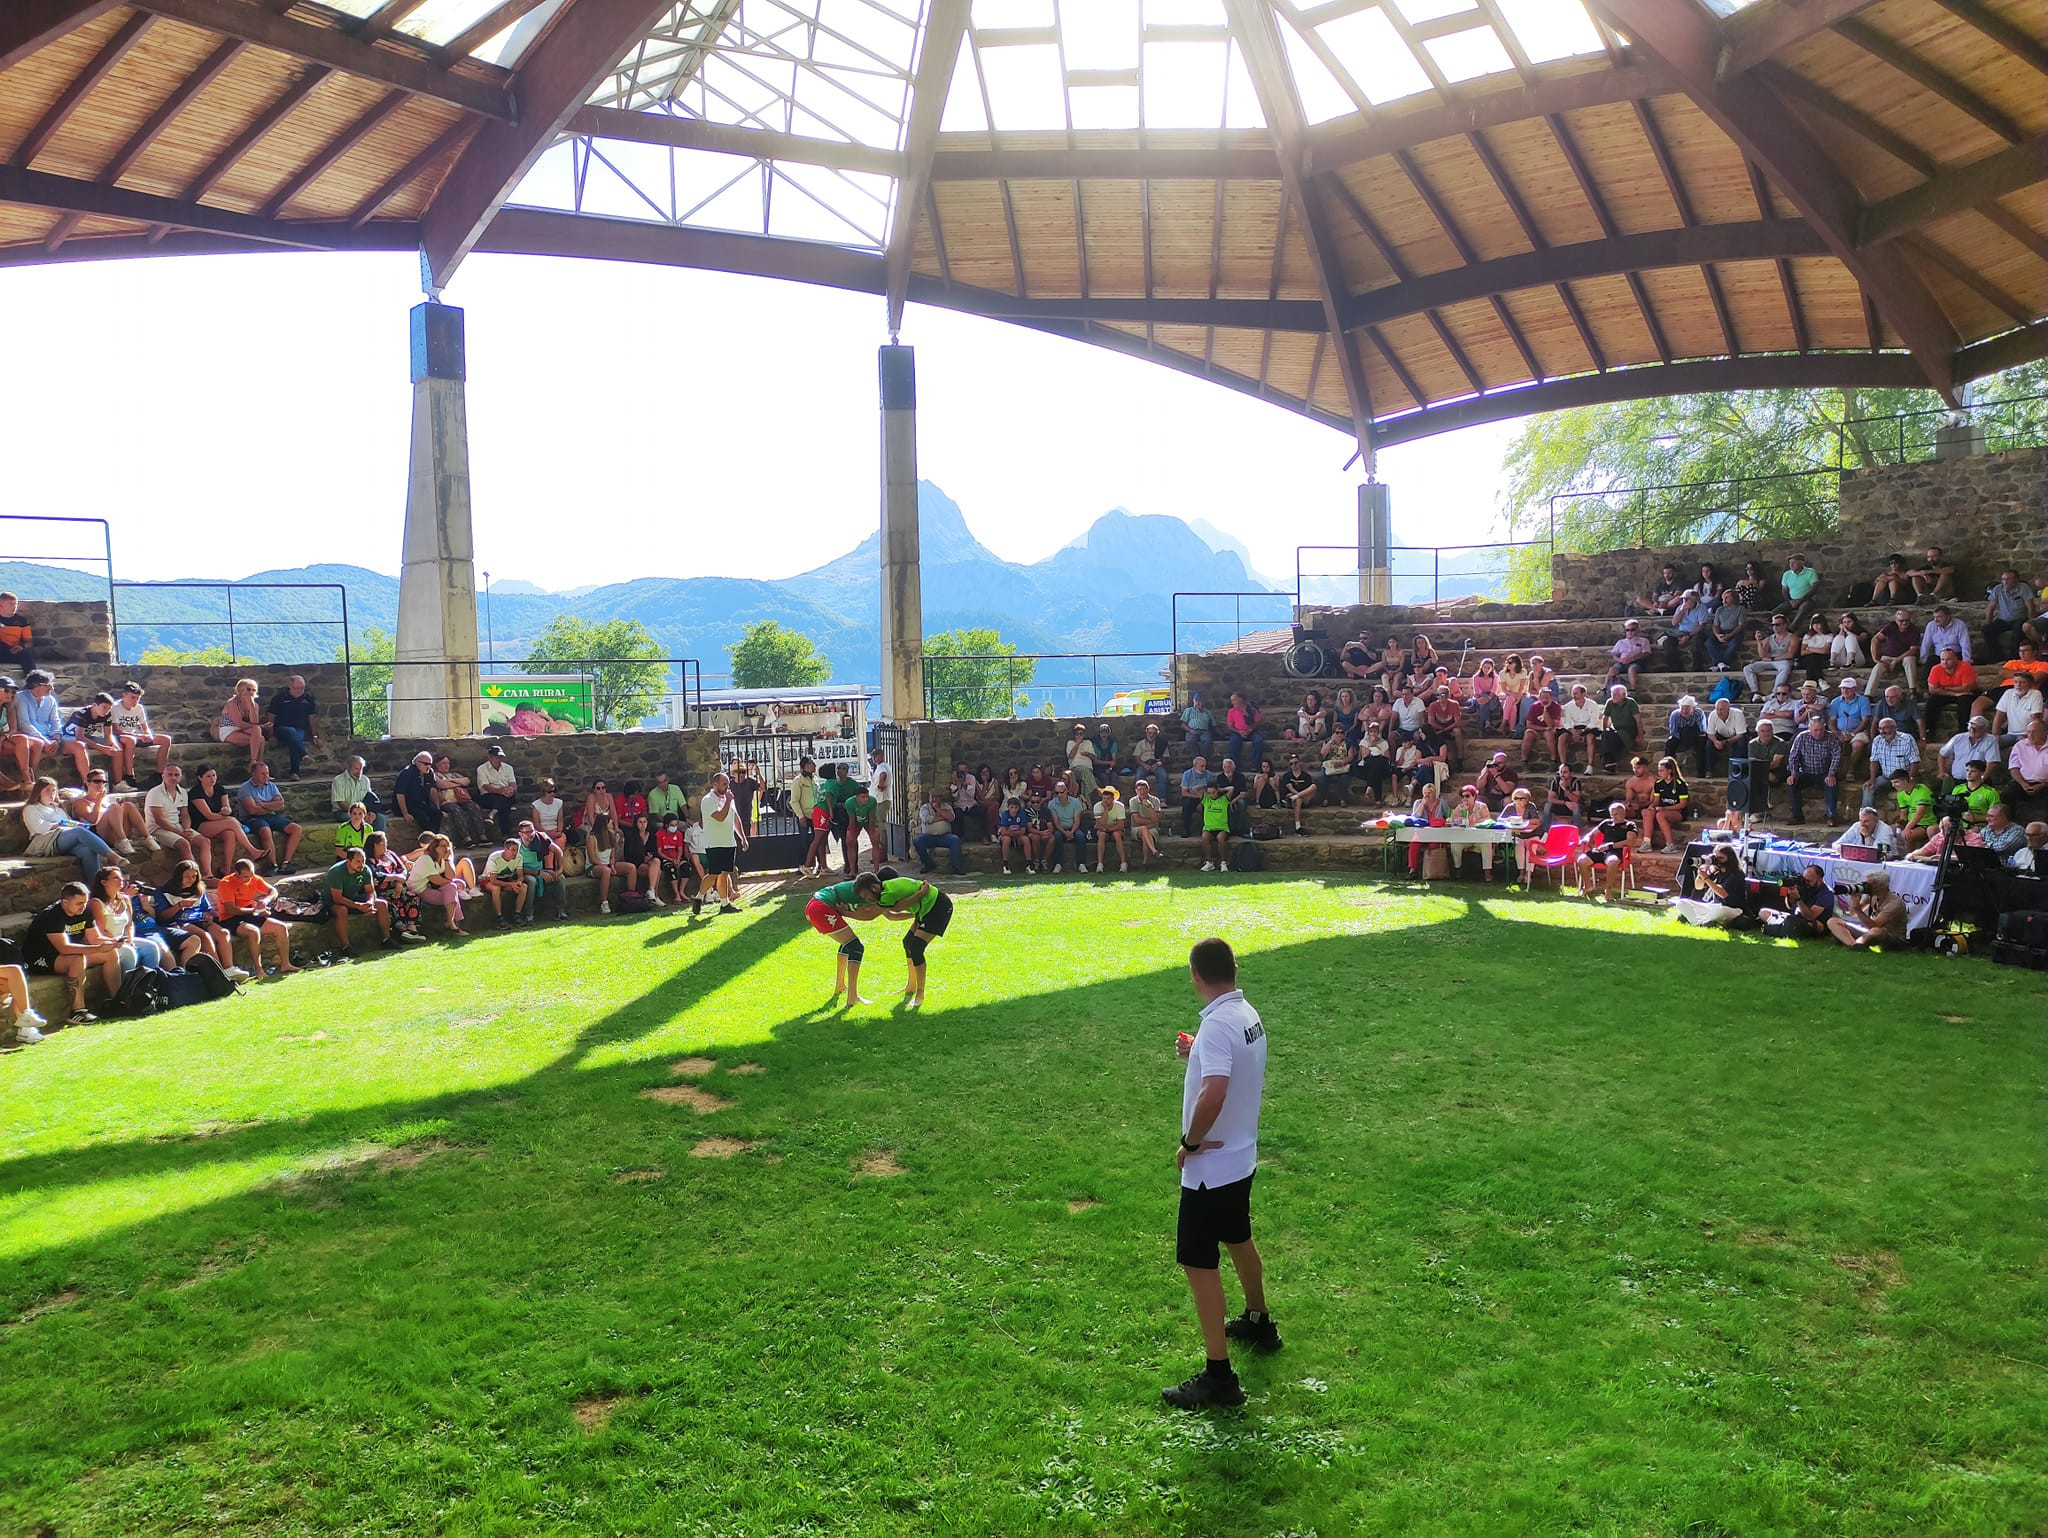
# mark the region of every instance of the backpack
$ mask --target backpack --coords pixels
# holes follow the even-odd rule
[[[1995,963],[2048,970],[2048,910],[2017,910],[2001,915],[1992,954]]]
[[[167,970],[161,974],[166,996],[166,1007],[178,1008],[204,1002],[210,997],[204,979],[195,971],[189,967],[173,970]]]
[[[1722,676],[1708,693],[1706,704],[1710,706],[1723,700],[1727,700],[1734,704],[1738,699],[1737,687],[1732,676]]]
[[[168,990],[155,968],[140,965],[125,978],[119,990],[108,1005],[109,1013],[134,1018],[147,1017],[170,1007]]]
[[[1282,837],[1282,830],[1277,821],[1262,819],[1252,825],[1250,837],[1258,841],[1273,841]]]
[[[647,892],[638,889],[620,892],[614,900],[617,908],[623,912],[646,912],[651,910],[651,900]]]
[[[1246,841],[1234,846],[1231,853],[1230,865],[1232,870],[1240,872],[1257,872],[1263,868],[1263,852],[1256,842]]]
[[[186,964],[184,969],[187,974],[197,976],[201,982],[206,999],[215,999],[230,996],[238,991],[236,982],[226,975],[225,971],[212,956],[201,953],[194,955]]]

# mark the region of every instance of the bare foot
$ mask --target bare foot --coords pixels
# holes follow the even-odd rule
[[[872,1003],[872,999],[856,994],[847,995],[846,1003],[848,1007],[855,1005]],[[839,996],[835,995],[835,999]]]

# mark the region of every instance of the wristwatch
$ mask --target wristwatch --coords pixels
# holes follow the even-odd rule
[[[1192,1153],[1200,1151],[1200,1145],[1198,1142],[1194,1143],[1190,1143],[1184,1134],[1180,1140],[1180,1145],[1183,1150],[1187,1152]]]

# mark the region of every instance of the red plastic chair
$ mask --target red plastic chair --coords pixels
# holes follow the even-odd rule
[[[1532,863],[1531,885],[1537,872],[1551,872],[1553,888],[1557,887],[1559,870],[1574,863],[1578,855],[1581,835],[1579,829],[1568,823],[1555,823],[1548,829]]]

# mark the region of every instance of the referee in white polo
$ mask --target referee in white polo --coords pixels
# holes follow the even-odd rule
[[[1210,937],[1195,944],[1190,954],[1190,980],[1203,1005],[1196,1035],[1180,1039],[1179,1052],[1186,1061],[1180,1146],[1176,1156],[1181,1184],[1176,1254],[1189,1282],[1207,1348],[1204,1369],[1162,1394],[1167,1404],[1180,1409],[1241,1405],[1245,1396],[1228,1357],[1228,1341],[1242,1341],[1261,1354],[1277,1351],[1283,1343],[1265,1304],[1262,1261],[1251,1234],[1250,1195],[1256,1166],[1257,1134],[1268,1048],[1263,1022],[1238,988],[1235,956],[1225,940]],[[1246,1300],[1243,1314],[1226,1322],[1219,1247],[1228,1249]]]

